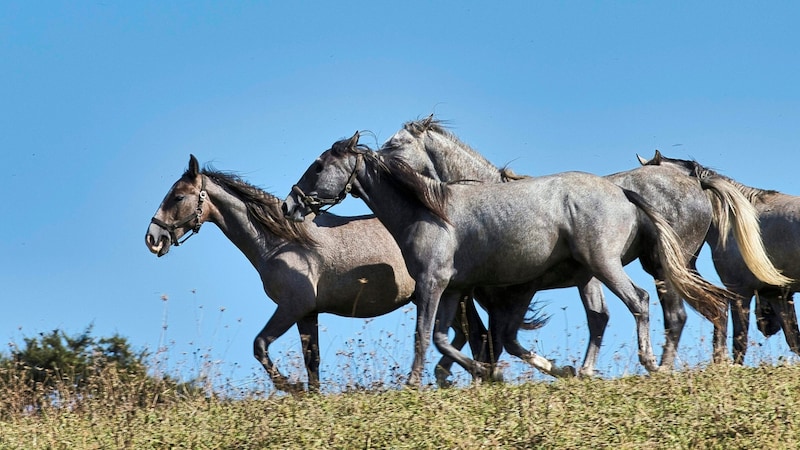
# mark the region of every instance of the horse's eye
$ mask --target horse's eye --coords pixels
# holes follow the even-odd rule
[[[175,200],[176,202],[180,202],[184,200],[185,198],[185,196],[180,194],[175,196]]]
[[[321,173],[323,169],[323,165],[321,163],[317,162],[316,161],[314,169],[316,174],[317,174]]]

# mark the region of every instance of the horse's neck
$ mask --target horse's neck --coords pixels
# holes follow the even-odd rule
[[[285,239],[280,238],[266,231],[251,220],[244,201],[212,182],[207,188],[210,200],[217,211],[209,220],[216,224],[227,238],[255,265],[273,252],[287,243]]]
[[[409,198],[408,194],[398,187],[393,181],[380,179],[385,176],[376,171],[366,170],[363,175],[359,175],[358,180],[360,188],[359,196],[386,228],[397,240],[406,233],[408,226],[417,221],[422,217],[429,216],[433,220],[439,220],[415,199]]]

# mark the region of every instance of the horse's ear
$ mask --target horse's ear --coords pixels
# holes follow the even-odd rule
[[[187,173],[188,175],[192,177],[196,177],[199,173],[200,171],[199,167],[199,163],[196,157],[192,154],[190,154],[189,167]]]
[[[658,151],[656,148],[654,157],[650,160],[649,161],[645,159],[637,154],[637,157],[641,165],[661,165],[662,161],[662,156],[659,150]]]
[[[347,145],[349,150],[356,150],[357,148],[360,135],[359,131],[356,131],[354,135],[350,138]]]
[[[653,164],[660,165],[662,162],[662,155],[658,149],[656,149],[655,152],[652,162]]]
[[[428,129],[433,121],[434,119],[434,115],[432,112],[427,118],[423,120],[423,125],[425,129]]]

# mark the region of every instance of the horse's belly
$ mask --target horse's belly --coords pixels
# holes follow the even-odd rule
[[[413,293],[414,282],[405,272],[399,273],[389,265],[383,264],[374,264],[355,268],[348,272],[321,279],[318,285],[317,302],[319,311],[347,317],[369,318],[389,313],[408,303]]]
[[[541,278],[550,270],[562,262],[569,259],[569,249],[560,247],[555,240],[551,242],[544,240],[535,245],[518,245],[495,247],[482,255],[476,247],[463,253],[459,251],[461,257],[456,261],[456,271],[453,281],[457,283],[464,282],[491,285],[509,285],[523,283]]]

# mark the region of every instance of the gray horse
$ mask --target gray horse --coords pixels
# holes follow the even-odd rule
[[[800,336],[792,295],[800,289],[800,275],[797,257],[800,253],[800,212],[800,198],[775,191],[749,187],[721,175],[693,161],[667,158],[657,151],[651,160],[639,159],[644,166],[659,166],[673,169],[684,175],[690,175],[701,180],[712,176],[725,178],[746,196],[758,212],[763,242],[774,265],[784,273],[783,279],[770,283],[756,277],[745,263],[739,251],[741,246],[735,242],[730,246],[721,245],[729,236],[714,226],[710,228],[706,241],[711,249],[714,266],[725,287],[741,296],[730,303],[733,328],[733,353],[735,362],[742,364],[747,350],[750,304],[754,294],[769,314],[759,313],[759,327],[765,335],[773,334],[783,327],[787,344],[793,352],[800,354]],[[727,335],[727,317],[720,329],[715,329],[715,334]],[[727,341],[723,339],[719,351],[727,354]]]
[[[268,354],[268,346],[295,324],[300,333],[310,389],[315,390],[319,387],[319,372],[318,313],[330,313],[347,317],[373,317],[394,311],[412,300],[414,282],[407,272],[402,256],[393,238],[374,216],[346,217],[324,214],[302,224],[287,221],[281,212],[279,199],[245,182],[235,175],[207,169],[201,171],[196,157],[190,156],[188,169],[166,194],[145,235],[146,246],[159,257],[165,255],[172,245],[178,245],[199,230],[202,223],[207,221],[216,224],[250,261],[261,277],[265,293],[277,303],[277,309],[254,341],[254,356],[264,367],[278,390],[297,390],[303,388],[301,384],[289,382],[273,363]],[[465,316],[469,323],[468,329],[480,331],[483,326],[476,311],[467,309]],[[463,327],[455,327],[457,340]],[[479,335],[474,342],[481,343]]]
[[[571,172],[498,184],[445,183],[422,176],[399,159],[377,154],[358,143],[358,132],[352,138],[338,141],[312,164],[291,191],[283,206],[285,216],[298,221],[321,204],[336,204],[350,192],[365,202],[398,242],[410,273],[415,280],[418,300],[415,356],[408,384],[418,385],[431,333],[438,350],[471,373],[485,376],[488,369],[449,345],[446,323],[451,323],[463,291],[482,286],[515,286],[519,294],[509,301],[494,300],[488,307],[492,341],[502,343],[504,350],[536,366],[532,353],[519,345],[516,335],[533,294],[553,279],[570,279],[570,286],[588,289],[590,279],[597,278],[625,302],[637,322],[639,360],[648,371],[658,370],[650,341],[648,293],[634,284],[623,270],[622,261],[631,259],[631,244],[642,238],[638,217],[639,210],[647,213],[658,231],[659,258],[668,278],[684,298],[693,299],[706,316],[720,318],[728,293],[688,271],[679,242],[668,223],[635,193],[627,191],[602,178],[587,173]]]
[[[702,244],[712,220],[725,224],[728,217],[736,226],[734,235],[740,240],[754,240],[755,244],[750,246],[762,251],[747,253],[747,260],[757,273],[771,281],[777,279],[760,242],[755,211],[733,185],[720,178],[709,178],[701,183],[669,169],[650,165],[605,177],[616,184],[639,194],[664,215],[680,237],[685,255],[695,255]],[[467,180],[495,183],[524,178],[515,174],[506,168],[500,169],[443,127],[441,122],[431,115],[425,119],[408,122],[381,147],[380,152],[402,159],[412,168],[429,177],[450,182]],[[686,317],[682,302],[676,291],[667,281],[654,251],[655,233],[646,216],[640,213],[640,226],[651,234],[648,240],[642,240],[637,250],[640,261],[647,272],[655,277],[663,310],[666,336],[661,363],[661,369],[672,368]],[[597,287],[581,298],[586,309],[590,338],[580,374],[592,375],[608,318],[608,313],[601,288]],[[502,299],[502,291],[490,294]],[[437,366],[437,370],[446,371],[447,366]],[[688,262],[690,268],[694,268],[694,258]],[[704,189],[712,191],[710,200]]]

